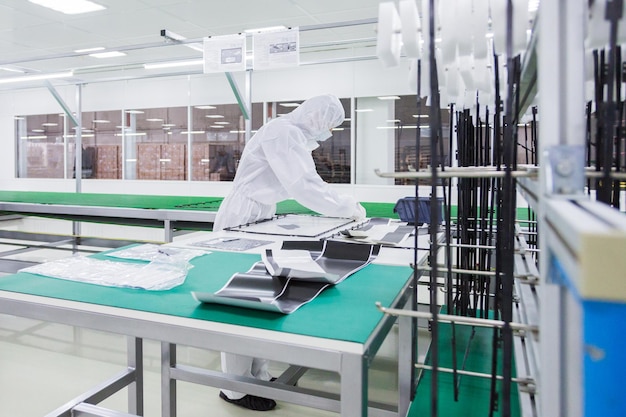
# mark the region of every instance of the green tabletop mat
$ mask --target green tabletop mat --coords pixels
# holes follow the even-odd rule
[[[0,290],[16,292],[137,310],[212,321],[324,338],[362,343],[366,341],[383,316],[375,307],[375,302],[379,301],[384,305],[390,305],[411,275],[410,267],[387,266],[370,264],[339,284],[325,289],[316,299],[289,315],[236,307],[199,303],[191,296],[191,291],[216,292],[224,285],[233,273],[247,271],[252,264],[260,259],[259,255],[235,253],[213,252],[191,260],[193,265],[184,284],[168,291],[151,291],[123,288],[109,287],[45,277],[24,273],[0,277]],[[99,259],[107,259],[106,255],[100,254],[93,256]]]
[[[490,379],[470,376],[460,376],[459,400],[455,402],[454,395],[453,374],[439,372],[438,377],[438,415],[448,417],[484,417],[489,415],[490,387]],[[471,342],[469,351],[464,370],[490,374],[493,330],[488,328],[476,327],[474,336]],[[417,388],[415,398],[408,413],[408,417],[418,417],[431,416],[431,371],[424,371]],[[440,323],[439,366],[452,369],[452,347],[451,343],[452,325],[447,323]],[[470,339],[472,327],[464,325],[456,325],[456,353],[458,366],[463,363],[466,347]],[[511,417],[520,417],[520,409],[517,385],[513,383],[511,390]],[[497,416],[503,416],[501,408],[492,415]],[[498,362],[501,369],[503,355],[499,355]],[[430,355],[427,355],[427,363],[430,363]],[[502,404],[501,397],[498,404]]]
[[[0,202],[29,203],[38,204],[113,207],[149,209],[217,211],[223,198],[217,197],[145,195],[85,193],[59,192],[16,191],[0,191]],[[399,218],[393,211],[394,203],[363,203],[369,217],[380,217]],[[277,204],[277,214],[310,214],[315,213],[293,200],[287,200]]]

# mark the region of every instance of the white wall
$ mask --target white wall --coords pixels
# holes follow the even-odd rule
[[[302,66],[298,68],[255,72],[252,77],[252,96],[254,102],[300,99],[323,93],[331,93],[341,97],[363,97],[394,94],[399,95],[413,94],[408,87],[408,64],[392,69],[386,69],[376,60]],[[82,87],[82,111],[101,111],[105,110],[236,103],[235,97],[224,74],[209,74],[87,84]],[[21,190],[75,191],[75,181],[54,179],[16,179],[14,116],[62,112],[61,108],[46,88],[8,91],[0,93],[0,136],[3,151],[0,155],[0,189]],[[187,181],[134,181],[82,180],[82,192],[147,194],[164,195],[202,195],[223,196],[230,190],[231,183]],[[338,184],[333,186],[341,191],[350,193],[362,201],[394,201],[399,198],[413,193],[413,187],[357,185]],[[72,85],[56,86],[59,94],[71,109],[76,109],[76,87]],[[379,155],[375,149],[364,154],[366,160],[365,165],[371,167],[383,167],[378,161]],[[245,73],[238,73],[234,76],[242,92],[245,86]]]

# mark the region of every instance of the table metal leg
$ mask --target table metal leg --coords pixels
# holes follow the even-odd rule
[[[176,417],[176,379],[172,378],[171,371],[172,367],[176,365],[176,345],[165,342],[161,342],[161,385],[162,417]]]
[[[398,417],[403,417],[407,414],[411,398],[413,387],[414,352],[416,351],[417,347],[415,343],[416,321],[412,318],[408,317],[398,317],[399,326],[398,341],[399,345],[398,356]]]
[[[360,355],[352,354],[346,354],[342,356],[341,371],[341,385],[340,383],[341,395],[340,411],[342,417],[367,417],[368,411],[368,370],[366,364],[366,358]]]
[[[129,385],[128,390],[128,409],[130,413],[140,416],[144,416],[144,384],[143,361],[143,338],[127,337],[127,355],[128,367],[135,369],[135,379],[134,383]]]

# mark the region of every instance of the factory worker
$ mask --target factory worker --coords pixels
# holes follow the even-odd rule
[[[217,231],[230,227],[270,218],[275,215],[277,202],[292,198],[311,210],[327,216],[361,219],[365,217],[365,210],[353,197],[335,192],[317,173],[311,152],[319,146],[318,142],[326,140],[332,136],[331,129],[341,124],[344,119],[344,110],[338,98],[332,95],[322,95],[308,99],[290,113],[267,122],[251,139],[244,149],[234,180],[232,190],[222,203],[217,214],[213,230]],[[222,368],[225,373],[271,380],[266,360],[227,353],[222,353]],[[227,401],[250,409],[264,411],[272,409],[277,405],[273,400],[230,391],[222,390],[219,396]]]

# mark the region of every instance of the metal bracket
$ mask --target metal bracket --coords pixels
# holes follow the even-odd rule
[[[585,150],[583,146],[558,145],[549,148],[545,151],[546,169],[546,189],[549,194],[567,196],[570,198],[578,196],[583,197],[585,180],[584,165]]]

